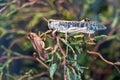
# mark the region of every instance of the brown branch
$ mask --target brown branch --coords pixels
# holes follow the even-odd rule
[[[60,44],[60,38],[58,37],[56,37],[57,41],[57,44],[63,56],[63,60],[64,72],[64,80],[68,79],[67,78],[67,75],[66,70],[67,72],[66,63],[66,57],[65,53]]]
[[[4,56],[0,57],[0,61],[1,61],[5,59],[17,60],[20,59],[29,59],[34,60],[36,59],[30,56],[24,55],[15,57],[10,57]]]
[[[108,39],[110,38],[106,38],[106,39],[99,41],[94,48],[93,51],[98,51],[99,46],[105,42],[110,40]],[[108,36],[114,35],[113,34],[116,30],[117,29],[113,29],[108,33]]]
[[[24,75],[19,78],[18,80],[25,80],[30,77],[30,79],[34,80],[36,78],[40,77],[44,75],[48,75],[50,73],[46,72],[41,72],[43,73],[36,74],[32,76],[28,75]]]
[[[24,75],[17,80],[23,80],[29,77],[31,75]]]
[[[70,66],[69,67],[72,71],[74,75],[74,80],[76,80],[77,76],[77,74],[74,67]]]
[[[0,9],[0,14],[5,11],[5,10],[9,8],[10,5],[16,3],[17,0],[14,0],[8,3],[6,3],[4,7]]]
[[[8,7],[9,6],[4,6],[4,7],[0,9],[0,13],[1,13],[7,9]]]
[[[100,53],[92,51],[88,51],[87,49],[87,53],[88,53],[92,55],[96,55],[100,57],[103,61],[111,65],[119,65],[119,64],[106,60]]]
[[[1,61],[5,59],[9,59],[13,60],[24,59],[37,60],[39,62],[45,67],[49,70],[49,67],[39,59],[37,58],[36,58],[29,56],[24,55],[16,57],[11,57],[3,56],[0,58],[0,62]]]
[[[21,8],[24,8],[25,7],[34,5],[37,1],[38,0],[34,0],[23,4]]]
[[[33,78],[30,79],[34,79],[40,77],[44,75],[47,75],[49,78],[49,72],[43,72],[38,74],[37,74],[31,77]]]
[[[49,70],[49,66],[47,65],[42,61],[38,58],[36,57],[35,59],[40,63],[46,68]]]

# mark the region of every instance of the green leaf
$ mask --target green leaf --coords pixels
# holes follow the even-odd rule
[[[70,70],[71,69],[67,68],[67,79],[70,80],[71,80],[70,77]]]
[[[91,45],[95,45],[96,43],[92,41],[87,41],[87,44]]]
[[[63,39],[60,39],[63,43],[67,45],[72,51],[74,53],[75,53],[74,49]]]
[[[39,24],[37,23],[41,20],[38,20],[44,15],[41,13],[36,13],[33,18],[29,23],[27,27],[29,29],[33,28],[36,24]]]
[[[51,58],[46,61],[46,64],[48,62],[52,62],[54,58],[54,56],[51,57]]]
[[[56,53],[57,57],[59,60],[63,60],[62,59],[61,55],[57,52]]]
[[[53,80],[53,77],[55,72],[57,68],[57,67],[56,63],[55,63],[51,65],[50,68],[50,78]]]
[[[97,41],[105,39],[107,36],[105,35],[99,35],[101,36],[96,36],[95,39]]]
[[[85,36],[82,34],[78,34],[80,35],[75,35],[74,38],[83,38]]]
[[[7,32],[5,29],[1,27],[0,30],[0,38],[4,36]]]
[[[119,17],[120,11],[118,10],[117,10],[115,15],[115,19],[114,17],[112,24],[111,25],[112,28],[116,27],[117,23],[119,23]]]
[[[77,55],[75,53],[74,58],[75,62],[77,59]]]

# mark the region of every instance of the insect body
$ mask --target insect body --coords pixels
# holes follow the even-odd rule
[[[95,31],[100,30],[104,30],[107,28],[105,26],[95,21],[83,21],[85,20],[79,21],[71,21],[59,20],[55,20],[51,19],[48,21],[48,25],[49,29],[58,30],[56,31],[67,33],[77,34],[78,33],[84,33],[93,34]]]
[[[47,53],[46,54],[44,50],[45,46],[44,42],[42,40],[37,34],[31,32],[27,34],[28,36],[28,40],[29,38],[31,42],[35,51],[34,53],[36,54],[37,53],[39,57],[42,61],[46,61],[44,60],[48,58],[48,54]]]

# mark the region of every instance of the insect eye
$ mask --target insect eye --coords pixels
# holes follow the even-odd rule
[[[89,21],[91,20],[87,18],[83,19],[88,22]]]
[[[49,21],[50,24],[52,21]]]

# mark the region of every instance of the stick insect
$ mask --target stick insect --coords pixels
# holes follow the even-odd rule
[[[105,30],[106,28],[106,26],[102,25],[104,24],[99,23],[96,21],[91,21],[86,19],[84,20],[78,21],[74,21],[60,20],[49,19],[48,21],[47,19],[48,24],[48,28],[53,30],[57,30],[56,31],[65,33],[76,34],[81,33],[92,34],[96,33],[94,32],[100,30]]]

